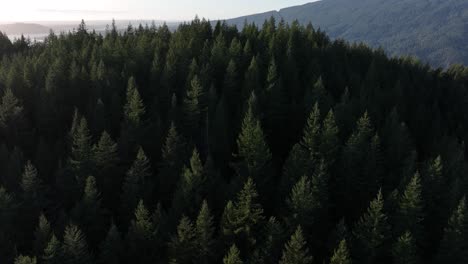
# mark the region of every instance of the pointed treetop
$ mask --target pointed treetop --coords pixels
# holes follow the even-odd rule
[[[309,250],[303,234],[302,227],[298,226],[294,234],[292,235],[290,240],[285,246],[281,260],[278,262],[281,264],[311,264],[313,259],[309,254]]]
[[[330,264],[351,264],[351,258],[348,250],[347,243],[345,239],[343,239],[339,244],[337,249],[335,250],[330,262]]]
[[[240,252],[236,245],[232,245],[229,250],[227,254],[223,259],[223,264],[243,264],[243,262],[240,258]]]

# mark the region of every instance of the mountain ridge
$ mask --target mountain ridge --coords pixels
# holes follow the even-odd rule
[[[242,26],[246,21],[261,25],[265,19],[272,16],[290,23],[297,19],[301,24],[313,23],[314,27],[322,29],[332,38],[342,38],[352,42],[364,42],[373,47],[383,47],[389,55],[413,55],[434,66],[448,67],[453,64],[461,63],[468,66],[468,54],[467,49],[468,37],[468,2],[460,0],[409,0],[405,1],[395,0],[358,0],[354,1],[340,0],[322,0],[301,5],[283,8],[277,11],[271,11],[227,20],[227,23]]]

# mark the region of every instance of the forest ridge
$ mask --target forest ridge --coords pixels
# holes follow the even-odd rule
[[[317,28],[321,28],[333,38],[340,38],[354,42],[363,42],[375,48],[381,47],[391,55],[411,55],[435,67],[442,67],[447,68],[456,63],[468,65],[468,52],[466,48],[468,32],[468,0],[413,0],[409,1],[393,0],[322,0],[299,6],[295,6],[261,14],[257,14],[228,20],[228,24],[234,24],[240,27],[246,22],[262,25],[263,21],[271,16],[291,23],[296,20],[305,25],[310,22]]]
[[[103,36],[87,30],[84,21],[74,32],[57,35],[51,33],[43,43],[31,43],[22,38],[12,43],[4,34],[0,36],[0,263],[31,264],[191,263],[370,264],[468,263],[468,216],[466,198],[468,187],[467,139],[468,135],[468,68],[455,65],[446,70],[433,69],[410,58],[388,58],[382,50],[330,38],[310,24],[288,23],[270,18],[259,27],[247,23],[241,30],[222,21],[215,24],[196,18],[172,31],[166,26],[139,26],[120,31],[113,24]]]

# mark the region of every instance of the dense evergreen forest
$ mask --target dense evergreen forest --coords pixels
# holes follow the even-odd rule
[[[171,32],[167,26],[140,26],[120,32],[112,25],[104,36],[88,31],[84,22],[73,32],[57,35],[51,33],[44,43],[33,43],[23,38],[11,43],[3,33],[0,37],[0,263],[30,264],[209,263],[350,264],[393,263],[400,264],[438,263],[468,264],[468,206],[465,199],[468,188],[467,148],[464,143],[468,138],[468,68],[454,66],[445,71],[433,69],[407,58],[388,58],[383,51],[331,39],[311,25],[289,24],[271,19],[261,26],[247,25],[241,30],[223,23],[212,26],[210,22],[196,18]]]

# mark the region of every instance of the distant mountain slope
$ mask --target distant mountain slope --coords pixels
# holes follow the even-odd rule
[[[35,34],[48,33],[50,30],[50,28],[45,26],[33,23],[16,23],[12,24],[8,24],[0,25],[0,31],[10,35],[31,34]]]
[[[343,38],[350,41],[363,41],[374,47],[381,46],[391,55],[414,55],[435,66],[445,67],[455,63],[462,63],[468,66],[468,0],[462,0],[330,0],[321,1],[265,13],[228,20],[231,24],[243,25],[244,21],[254,22],[261,25],[265,18],[272,16],[285,19],[285,21],[290,22],[296,19],[302,23],[312,22],[315,27],[323,29],[333,38]]]

